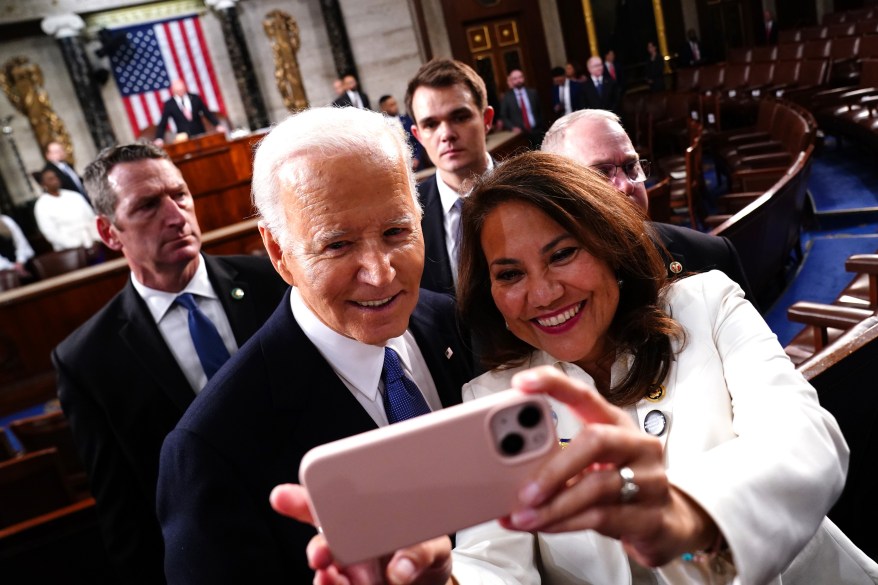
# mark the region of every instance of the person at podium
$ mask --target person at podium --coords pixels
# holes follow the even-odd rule
[[[164,104],[161,118],[156,128],[154,143],[161,147],[164,143],[164,137],[169,120],[174,120],[178,135],[184,134],[189,138],[206,133],[202,115],[214,125],[219,132],[226,132],[227,128],[220,121],[216,115],[208,109],[201,97],[197,94],[188,92],[185,82],[181,79],[176,79],[170,84],[172,95]]]

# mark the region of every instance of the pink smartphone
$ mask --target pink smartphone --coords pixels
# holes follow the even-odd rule
[[[300,466],[300,480],[310,494],[314,518],[325,536],[336,561],[346,565],[378,557],[398,549],[508,514],[517,506],[517,494],[524,481],[547,457],[558,449],[551,409],[545,397],[508,390],[499,393],[314,448],[305,455]]]

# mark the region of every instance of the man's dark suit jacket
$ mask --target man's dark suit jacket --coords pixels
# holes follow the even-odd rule
[[[332,102],[332,105],[339,107],[354,106],[351,100],[346,91],[343,93]],[[371,108],[369,99],[367,95],[360,91],[356,91],[359,95],[365,109],[370,110]]]
[[[188,93],[192,112],[191,120],[187,119],[174,97],[169,98],[163,105],[162,115],[156,129],[156,139],[163,139],[170,119],[174,120],[178,133],[186,132],[190,137],[204,134],[206,130],[201,115],[205,116],[212,124],[217,125],[219,121],[215,114],[210,111],[198,94]]]
[[[523,114],[513,89],[509,89],[504,95],[501,103],[500,116],[505,129],[510,130],[516,127],[524,130]],[[545,131],[539,99],[536,90],[532,88],[524,88],[534,120],[534,124],[529,132],[542,135]]]
[[[704,51],[704,47],[700,41],[696,42],[699,52],[700,59],[696,60],[689,41],[687,38],[681,46],[679,54],[681,66],[695,66],[703,64],[707,61]]]
[[[80,193],[86,200],[91,207],[91,201],[83,187],[82,190],[77,184],[64,170],[54,163],[47,160],[43,170],[51,170],[55,171],[61,182],[61,188]],[[80,184],[82,180],[80,176]]]
[[[585,108],[586,106],[583,88],[583,84],[574,80],[570,80],[570,95],[571,111],[577,111]],[[559,118],[565,114],[563,103],[562,93],[564,85],[556,86],[553,86],[553,110]]]
[[[602,76],[602,88],[600,94],[598,91],[591,77],[588,75],[585,81],[583,90],[586,107],[590,109],[600,109],[616,111],[619,103],[620,95],[620,90],[615,80],[608,76]]]
[[[52,356],[58,375],[58,387],[62,407],[71,425],[80,455],[87,468],[107,550],[117,570],[118,583],[163,583],[163,544],[155,510],[155,494],[162,440],[174,427],[195,397],[193,390],[164,341],[145,303],[129,281],[125,288],[94,316],[59,345]],[[239,347],[264,323],[288,287],[277,274],[267,259],[247,256],[215,257],[204,255],[210,280],[227,315]],[[244,292],[242,298],[232,294],[237,288]]]
[[[298,482],[299,461],[314,446],[376,428],[376,424],[298,325],[291,312],[288,293],[260,331],[217,373],[164,443],[162,453],[158,493],[158,513],[166,544],[166,572],[170,583],[289,583],[311,583],[313,576],[305,556],[306,545],[316,530],[272,511],[268,495],[278,483]],[[461,402],[461,386],[473,376],[472,363],[457,328],[453,298],[423,290],[409,325],[431,373],[444,407]]]
[[[420,201],[423,208],[423,214],[421,224],[425,245],[425,264],[420,287],[433,291],[454,295],[455,291],[451,265],[447,250],[444,223],[444,214],[437,184],[438,176],[434,174],[417,185]]]
[[[758,28],[758,35],[759,44],[766,45],[766,44],[771,45],[777,44],[778,40],[778,29],[777,22],[773,21],[769,32],[766,27],[764,21],[763,22],[762,26]]]
[[[714,236],[691,229],[666,223],[649,222],[655,229],[660,240],[671,255],[682,267],[681,275],[704,272],[714,269],[720,270],[740,285],[749,301],[758,308],[738,255],[733,245],[727,238]],[[676,276],[669,268],[669,276]]]

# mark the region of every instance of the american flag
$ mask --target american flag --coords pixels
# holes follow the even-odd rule
[[[185,81],[189,92],[199,94],[211,111],[225,113],[225,107],[201,27],[198,15],[189,15],[168,20],[115,29],[113,33],[125,35],[125,41],[111,56],[112,69],[126,109],[131,126],[136,137],[146,126],[159,123],[163,103],[172,96],[169,88],[172,80],[180,78]]]

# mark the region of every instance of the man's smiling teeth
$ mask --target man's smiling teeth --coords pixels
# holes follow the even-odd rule
[[[561,313],[547,318],[537,318],[536,320],[539,325],[546,327],[552,327],[560,325],[564,323],[576,315],[581,310],[582,304],[580,303]]]
[[[393,298],[392,296],[382,300],[368,301],[358,301],[357,303],[362,306],[369,307],[376,307],[384,305],[390,302]]]

